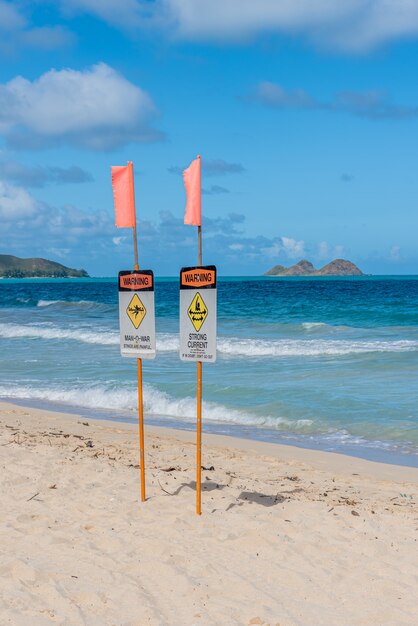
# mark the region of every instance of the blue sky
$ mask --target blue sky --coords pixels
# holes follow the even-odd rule
[[[132,237],[128,229],[115,229],[109,166],[134,161],[141,266],[152,268],[159,275],[176,275],[180,266],[196,262],[196,229],[183,224],[185,198],[181,172],[198,153],[203,157],[204,262],[217,264],[222,274],[260,274],[276,263],[288,265],[306,257],[319,267],[339,256],[354,261],[367,273],[383,274],[418,273],[417,151],[418,105],[418,0],[315,0],[118,0],[27,0],[0,2],[0,253],[47,257],[73,267],[83,267],[93,275],[111,275],[132,264]]]

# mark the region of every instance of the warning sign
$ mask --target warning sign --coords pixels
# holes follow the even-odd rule
[[[196,331],[199,331],[203,324],[208,314],[206,306],[199,292],[194,297],[188,310],[188,314]]]
[[[216,323],[217,315],[216,266],[206,266],[204,267],[189,267],[181,269],[180,279],[180,360],[191,361],[216,362]]]
[[[146,310],[145,307],[140,299],[136,293],[132,298],[128,306],[127,311],[128,316],[131,320],[132,323],[136,329],[139,327],[146,314]]]
[[[138,358],[155,358],[156,353],[155,340],[155,316],[154,293],[154,279],[152,270],[119,271],[119,309],[120,331],[120,344],[122,356]]]

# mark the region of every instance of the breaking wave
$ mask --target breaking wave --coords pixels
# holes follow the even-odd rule
[[[2,324],[0,326],[0,337],[7,338],[25,338],[34,339],[39,338],[49,340],[59,340],[68,339],[90,344],[113,345],[120,343],[118,334],[110,332],[104,332],[98,333],[87,330],[63,329],[56,327],[32,326],[28,326],[12,324]]]
[[[4,398],[24,400],[36,400],[84,408],[111,410],[119,410],[127,412],[137,412],[137,392],[134,387],[130,389],[122,388],[110,388],[104,384],[92,386],[81,386],[77,388],[43,387],[33,387],[29,385],[13,386],[0,386],[0,396]],[[301,419],[293,421],[278,417],[263,417],[231,408],[212,402],[203,401],[204,420],[220,423],[226,423],[247,426],[267,426],[271,428],[290,428],[294,430],[302,431],[311,425],[313,421],[306,419]],[[196,399],[189,397],[177,399],[145,382],[143,390],[144,411],[149,415],[158,416],[163,416],[188,422],[196,420]]]
[[[270,340],[255,338],[219,337],[217,344],[218,352],[225,357],[301,357],[342,356],[352,354],[413,352],[418,351],[418,340],[390,340],[362,341],[323,339],[282,339]],[[114,331],[95,332],[90,330],[76,329],[64,329],[53,326],[21,325],[5,323],[0,323],[0,337],[7,338],[25,338],[32,339],[39,338],[47,340],[72,340],[89,344],[106,345],[119,345],[119,333]],[[178,335],[174,333],[158,333],[157,338],[157,351],[164,352],[173,352],[179,350],[179,342]]]
[[[408,340],[378,341],[362,341],[313,339],[309,340],[283,339],[276,340],[225,338],[220,337],[218,341],[218,349],[222,354],[230,356],[267,357],[333,356],[379,352],[403,352],[418,351],[418,341]]]

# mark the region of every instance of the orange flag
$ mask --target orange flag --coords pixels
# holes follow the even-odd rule
[[[186,191],[186,205],[184,223],[190,225],[201,226],[201,160],[199,155],[183,173],[184,183]]]
[[[133,165],[130,161],[127,166],[114,166],[111,168],[113,192],[114,196],[114,205],[116,220],[116,227],[121,228],[136,227],[136,221],[134,193]]]

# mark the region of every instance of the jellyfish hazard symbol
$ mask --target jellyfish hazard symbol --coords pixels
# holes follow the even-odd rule
[[[120,330],[120,344],[122,356],[138,358],[155,358],[156,353],[155,340],[155,317],[154,294],[154,279],[152,270],[128,270],[119,272],[119,308]]]
[[[146,309],[144,305],[136,293],[135,293],[130,302],[128,306],[126,311],[128,316],[136,330],[138,329],[146,314]]]
[[[192,267],[182,268],[180,275],[180,360],[212,362],[216,362],[216,323],[217,315],[216,308],[217,302],[216,279],[216,266],[205,266],[203,267]]]

